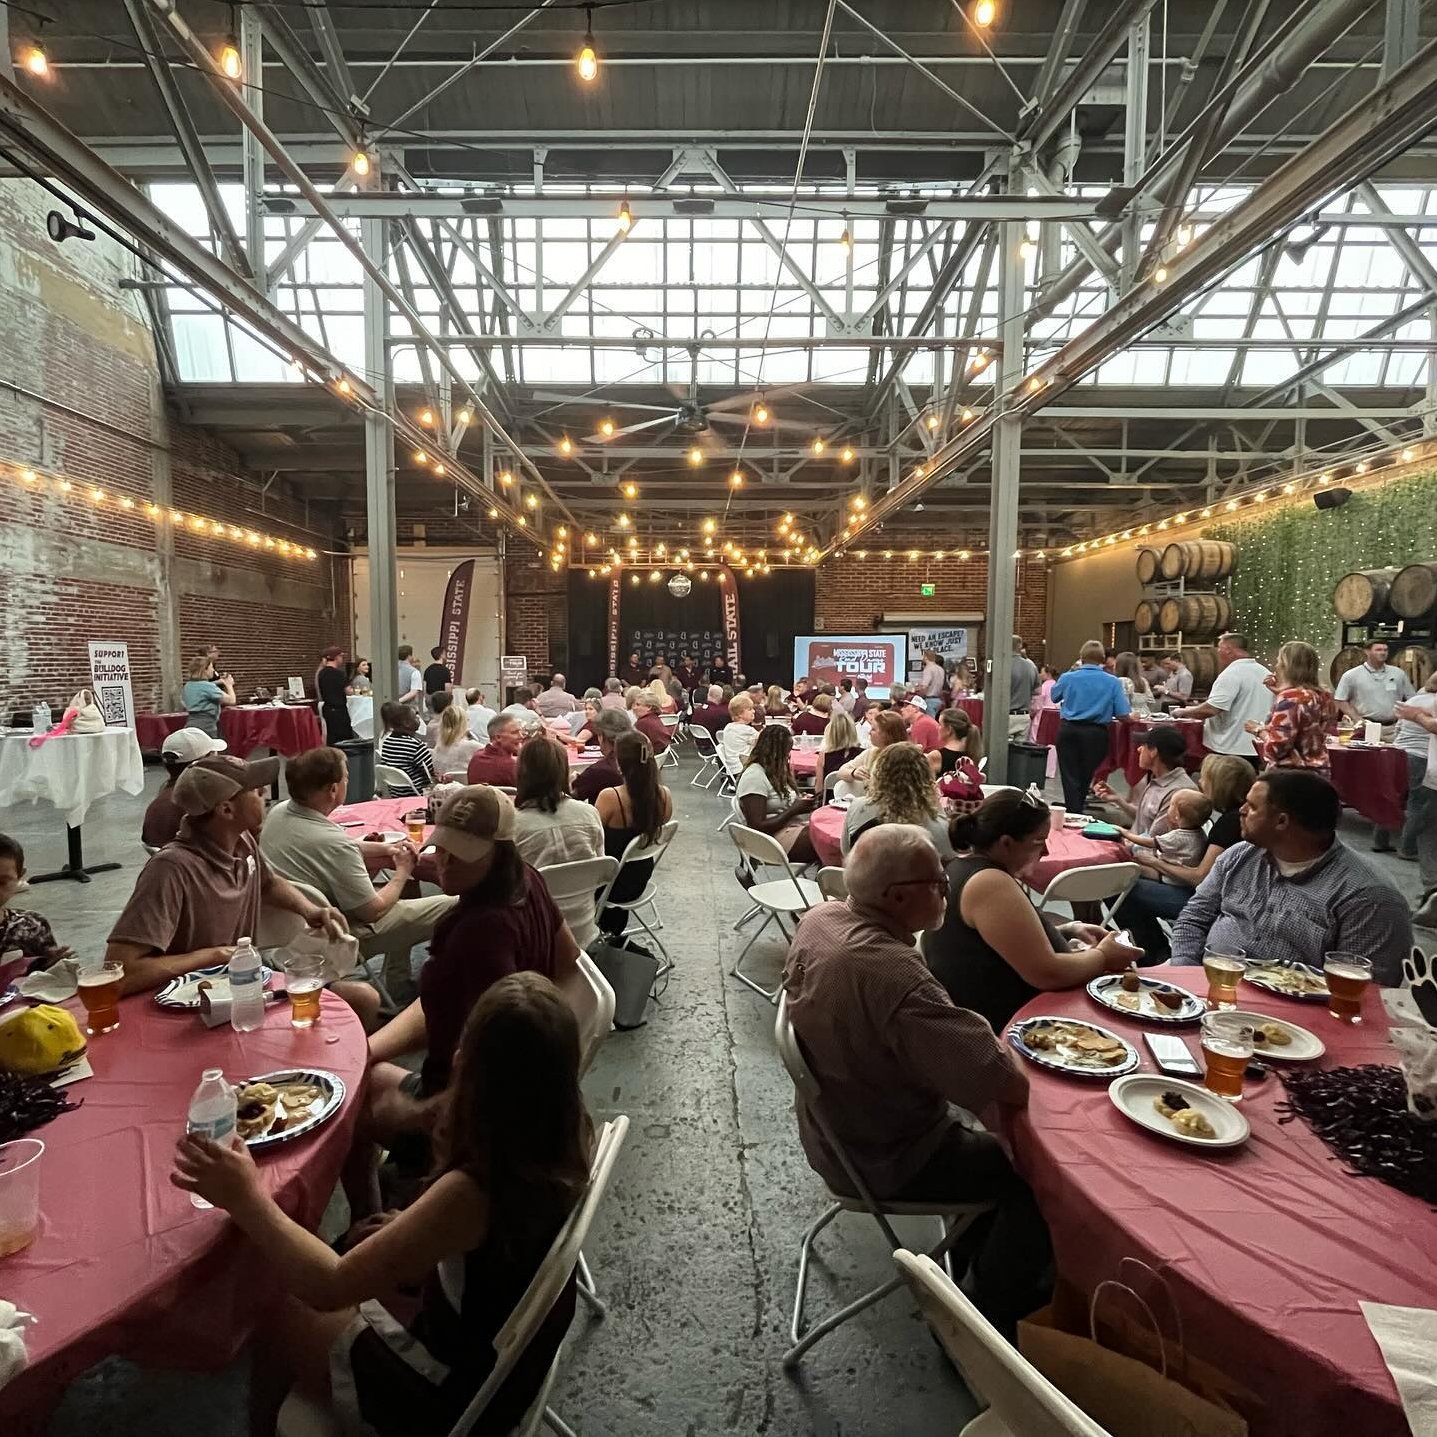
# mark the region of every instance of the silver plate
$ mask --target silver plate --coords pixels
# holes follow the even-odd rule
[[[197,990],[191,990],[193,996],[180,996],[191,984],[195,984],[201,979],[228,978],[228,964],[221,964],[177,976],[162,987],[154,996],[154,1002],[164,1008],[180,1011],[199,1011],[200,1001]],[[268,987],[274,975],[274,969],[261,965],[261,981],[263,986]]]
[[[332,1116],[342,1105],[346,1092],[344,1081],[336,1074],[323,1070],[292,1069],[265,1073],[245,1079],[244,1083],[266,1082],[276,1086],[286,1083],[309,1083],[321,1088],[321,1097],[312,1104],[305,1117],[287,1124],[282,1131],[265,1133],[245,1140],[250,1149],[259,1149],[290,1141],[306,1134]]]
[[[1264,991],[1289,1000],[1305,1002],[1326,1002],[1330,996],[1322,971],[1310,965],[1276,960],[1249,960],[1242,980]],[[1303,993],[1285,991],[1266,978],[1264,970],[1287,969],[1303,972],[1323,982],[1323,988],[1321,992]]]
[[[1133,1010],[1119,1005],[1115,1000],[1121,991],[1122,974],[1105,974],[1095,978],[1086,985],[1086,992],[1097,1002],[1115,1012],[1137,1020],[1167,1026],[1192,1024],[1199,1021],[1206,1009],[1204,1002],[1185,990],[1157,979],[1140,976],[1139,1007]],[[1184,1001],[1179,1009],[1169,1010],[1158,1003],[1150,994],[1159,989],[1180,993]]]
[[[1106,1080],[1131,1072],[1139,1066],[1139,1056],[1135,1048],[1118,1034],[1109,1029],[1082,1019],[1052,1016],[1035,1016],[1014,1025],[1008,1032],[1009,1041],[1021,1055],[1037,1065],[1073,1076]],[[1120,1062],[1101,1066],[1076,1064],[1060,1050],[1052,1050],[1031,1047],[1026,1040],[1026,1034],[1036,1027],[1047,1024],[1064,1025],[1117,1041],[1125,1051]]]

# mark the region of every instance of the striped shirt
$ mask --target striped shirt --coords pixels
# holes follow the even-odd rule
[[[400,769],[408,775],[417,790],[427,789],[435,780],[432,752],[423,738],[416,734],[403,734],[395,732],[386,732],[380,741],[377,756],[379,762]]]
[[[1206,946],[1228,951],[1241,947],[1253,959],[1293,961],[1321,967],[1327,951],[1355,952],[1372,960],[1374,981],[1387,987],[1401,984],[1401,962],[1410,952],[1414,937],[1408,903],[1391,882],[1336,838],[1329,850],[1312,868],[1285,878],[1266,851],[1243,841],[1221,852],[1210,872],[1174,922],[1171,950],[1175,964],[1200,964]]]
[[[784,979],[789,1015],[807,1061],[821,1089],[824,1117],[860,1172],[879,1198],[899,1191],[928,1161],[958,1118],[950,1104],[977,1112],[995,1101],[1022,1104],[1029,1084],[1011,1051],[995,1035],[986,1018],[953,1004],[907,933],[895,934],[879,916],[847,902],[824,902],[804,915],[788,953]],[[851,1192],[851,1181],[801,1099],[797,1105],[800,1136],[811,1167],[833,1188]]]

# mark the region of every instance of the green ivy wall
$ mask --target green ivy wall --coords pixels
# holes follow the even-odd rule
[[[1313,644],[1328,659],[1339,645],[1340,625],[1332,611],[1331,595],[1337,580],[1347,572],[1437,560],[1437,469],[1357,493],[1341,508],[1320,512],[1306,499],[1226,523],[1204,526],[1202,536],[1235,543],[1238,563],[1229,590],[1234,605],[1235,625],[1250,636],[1254,654],[1269,659],[1284,641],[1298,638]]]

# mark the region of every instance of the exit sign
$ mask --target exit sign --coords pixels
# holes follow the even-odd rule
[[[923,582],[920,586],[920,593],[922,597],[932,597],[936,596],[936,583],[930,582]]]

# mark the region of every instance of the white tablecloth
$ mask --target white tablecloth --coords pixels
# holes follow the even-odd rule
[[[373,729],[374,707],[372,694],[352,694],[347,696],[347,706],[351,724],[355,737],[365,739],[372,739],[374,735]]]
[[[28,731],[0,736],[0,807],[23,801],[47,800],[63,812],[67,825],[80,827],[92,802],[117,789],[136,796],[144,790],[143,763],[134,729],[112,727],[99,734],[68,734],[48,740],[37,748],[30,748]]]

